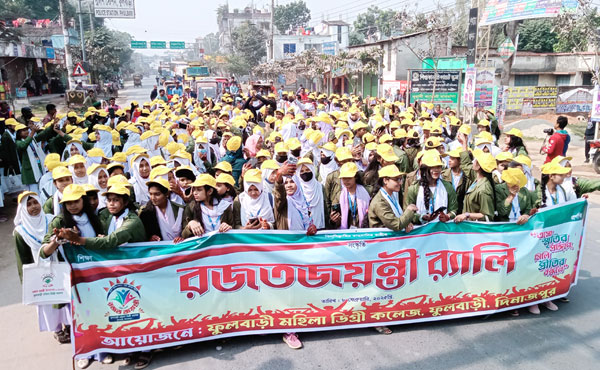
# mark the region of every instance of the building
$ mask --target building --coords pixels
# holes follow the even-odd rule
[[[247,22],[254,25],[269,35],[270,32],[271,20],[271,13],[265,9],[259,9],[247,7],[240,11],[240,9],[234,9],[230,13],[228,5],[223,5],[217,10],[218,17],[219,52],[224,54],[231,52],[232,47],[231,36],[234,29]]]
[[[279,35],[274,35],[273,40],[274,49],[273,56],[274,60],[280,60],[293,57],[297,54],[303,51],[313,49],[320,53],[335,55],[339,51],[348,48],[348,42],[349,24],[342,21],[324,21],[319,26],[309,29],[305,29],[301,28],[293,32],[293,34]]]

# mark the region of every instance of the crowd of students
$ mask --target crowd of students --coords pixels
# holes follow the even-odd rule
[[[450,109],[435,111],[429,102],[411,105],[379,99],[309,93],[304,102],[294,93],[260,95],[250,90],[247,95],[224,95],[220,101],[190,99],[175,95],[166,102],[162,98],[140,105],[135,101],[123,108],[114,106],[99,110],[91,106],[82,116],[73,111],[58,113],[53,105],[48,106],[48,114],[40,120],[27,110],[18,120],[9,117],[2,122],[6,128],[0,149],[5,165],[19,171],[28,190],[19,195],[14,235],[19,267],[42,258],[62,259],[58,247],[66,242],[91,248],[112,248],[128,242],[180,240],[233,229],[305,231],[310,236],[323,229],[384,228],[409,231],[428,222],[505,221],[523,224],[541,207],[560,204],[600,189],[600,182],[571,177],[570,158],[557,154],[541,167],[542,178],[533,178],[531,161],[520,130],[512,129],[502,135],[492,109],[477,119],[477,134]],[[53,331],[59,343],[70,342],[70,314],[68,306],[39,306],[40,330]],[[303,347],[295,332],[282,337],[291,348]],[[146,352],[138,355],[136,369],[148,366],[151,356]],[[96,361],[113,362],[110,353],[96,357]],[[80,368],[89,366],[91,358],[78,361]],[[376,327],[377,332],[391,334],[388,327]],[[539,308],[535,305],[528,310],[539,315]],[[547,308],[558,309],[549,301]]]

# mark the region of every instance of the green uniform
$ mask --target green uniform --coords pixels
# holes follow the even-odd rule
[[[182,225],[182,231],[181,236],[185,239],[195,236],[192,232],[188,227],[189,221],[195,220],[194,213],[194,209],[196,204],[196,200],[192,200],[185,208],[183,216]],[[225,223],[233,227],[234,225],[233,208],[231,204],[223,213],[220,218],[219,223]]]
[[[444,187],[445,187],[447,194],[447,209],[445,212],[453,219],[457,214],[458,209],[457,196],[451,184],[444,180],[441,180]],[[408,188],[408,191],[405,196],[405,203],[409,205],[414,203],[416,206],[418,194],[420,183],[415,183]],[[423,215],[415,212],[415,216],[412,223],[421,223],[421,218]]]
[[[399,158],[399,160],[395,163],[399,170],[403,173],[407,173],[411,172],[413,168],[410,163],[410,160],[407,154],[403,149],[399,147],[394,145],[393,148],[394,152]]]
[[[509,221],[512,210],[512,203],[506,205],[505,201],[510,194],[510,192],[506,183],[496,185],[495,189],[497,198],[496,203],[497,221]],[[525,188],[521,188],[517,194],[519,205],[521,215],[528,215],[533,207],[534,209],[535,198],[533,194]]]
[[[339,175],[341,170],[337,169],[329,174],[326,179],[324,187],[325,195],[325,206],[327,209],[331,209],[332,204],[339,203],[339,196],[341,192],[341,187]]]
[[[421,151],[421,149],[418,145],[417,147],[409,147],[404,149],[405,152],[408,157],[409,162],[408,162],[411,167],[412,167],[412,171],[416,170],[418,166],[414,166],[417,154]]]
[[[55,133],[51,125],[49,127],[36,134],[33,138],[29,136],[24,139],[20,139],[16,141],[16,148],[21,161],[21,175],[22,183],[26,185],[37,183],[34,176],[34,172],[27,153],[27,149],[35,138],[36,142],[48,141]],[[40,163],[34,165],[40,166],[40,173],[43,174],[44,170],[44,164],[42,159],[40,157]]]
[[[463,151],[461,154],[461,168],[468,179],[472,182],[466,192],[464,200],[464,208],[463,213],[481,213],[486,216],[488,221],[492,221],[495,219],[494,188],[494,184],[491,184],[487,178],[477,179],[477,172],[472,169],[472,162],[467,151]]]
[[[467,189],[472,184],[461,169],[461,176],[457,186],[455,190],[458,205],[457,214],[463,213],[463,207],[464,199]],[[450,183],[454,187],[452,178],[454,177],[452,171],[449,167],[442,172],[442,179]]]
[[[26,264],[30,264],[35,262],[31,249],[18,232],[14,232],[15,245],[15,249],[17,265],[19,277],[22,283],[23,271],[22,266]]]
[[[408,224],[412,221],[415,215],[413,211],[409,210],[405,211],[400,217],[396,217],[391,206],[382,193],[383,190],[379,190],[372,199],[370,203],[368,213],[369,227],[373,228],[384,227],[396,231],[404,230]],[[399,199],[397,204],[400,204]]]
[[[2,160],[1,164],[4,169],[4,175],[6,176],[14,174],[20,174],[20,169],[17,150],[16,144],[12,137],[10,132],[7,128],[0,139],[0,156]]]
[[[108,227],[113,216],[109,213],[107,209],[103,209],[99,215],[100,220],[105,230],[105,232],[109,235],[102,237],[85,238],[85,247],[91,249],[103,249],[114,248],[125,243],[140,242],[145,241],[145,237],[146,237],[144,225],[138,216],[133,211],[129,211],[122,224],[119,228],[110,234],[108,234]]]
[[[595,191],[600,191],[600,180],[596,179],[576,178],[576,182],[577,186],[575,188],[576,194],[578,199],[585,194],[591,193]]]

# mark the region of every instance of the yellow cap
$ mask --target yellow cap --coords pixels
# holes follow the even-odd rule
[[[463,152],[463,148],[459,147],[456,148],[451,151],[445,153],[450,157],[456,158],[460,158],[460,154]]]
[[[262,149],[258,151],[256,155],[257,158],[261,157],[265,157],[265,158],[269,159],[271,158],[271,154],[268,150]]]
[[[494,158],[491,153],[486,153],[479,149],[474,149],[473,154],[474,158],[476,159],[478,163],[485,172],[490,173],[497,168],[497,164]]]
[[[5,125],[10,126],[16,126],[18,123],[19,122],[15,120],[17,119],[11,118],[5,120]]]
[[[88,163],[87,162],[85,158],[81,155],[77,154],[78,155],[74,155],[69,158],[67,163],[70,166],[81,163],[84,164]]]
[[[393,137],[389,134],[385,133],[387,134],[383,134],[379,139],[379,143],[382,144],[386,143],[391,142],[393,141]]]
[[[27,126],[23,125],[25,124],[18,123],[14,128],[15,131],[18,131],[23,129],[27,129]]]
[[[247,171],[246,172],[244,176],[244,181],[246,182],[257,183],[261,183],[262,181],[262,171],[258,169],[251,169]]]
[[[150,158],[150,166],[153,167],[160,165],[166,165],[167,163],[165,159],[161,156],[154,156]]]
[[[500,162],[513,160],[513,154],[510,152],[501,152],[496,155],[495,159]]]
[[[490,122],[486,119],[481,119],[483,120],[479,120],[477,124],[479,126],[484,126],[488,127],[490,126]]]
[[[86,191],[85,190],[81,185],[75,184],[69,184],[63,191],[63,196],[60,202],[61,203],[63,203],[71,201],[75,201],[81,198],[86,195]]]
[[[335,156],[338,161],[341,162],[353,158],[351,151],[348,147],[339,147],[335,152]]]
[[[109,187],[109,188],[106,192],[102,193],[103,196],[107,196],[109,194],[114,194],[121,195],[130,196],[130,191],[128,187],[121,185],[114,185]],[[109,181],[110,183],[110,178]]]
[[[214,168],[228,173],[232,173],[232,167],[230,163],[226,161],[222,161],[218,163]]]
[[[98,190],[94,185],[88,184],[83,184],[82,186],[84,189],[86,193],[93,192],[99,192],[99,188]]]
[[[364,128],[368,128],[368,125],[361,121],[355,123],[353,127],[353,131],[358,131],[360,129]]]
[[[120,186],[128,186],[130,185],[127,179],[124,175],[121,174],[109,177],[107,184],[107,187]]]
[[[261,170],[272,169],[272,170],[276,170],[280,168],[280,166],[276,161],[271,159],[268,159],[264,161],[261,166]]]
[[[381,144],[377,146],[377,154],[387,162],[395,162],[399,160],[399,157],[394,153],[393,148],[391,145],[387,144]]]
[[[196,180],[190,185],[193,187],[201,187],[207,185],[211,187],[216,189],[216,186],[217,182],[215,178],[209,174],[205,173],[200,175],[196,178]]]
[[[154,178],[153,178],[149,181],[145,182],[148,187],[154,184],[160,185],[162,187],[168,190],[170,190],[170,185],[167,179],[165,179],[161,177],[156,177]]]
[[[227,142],[226,146],[227,150],[232,151],[236,151],[240,148],[242,140],[242,138],[238,136],[232,136]]]
[[[87,170],[87,174],[90,175],[97,170],[97,169],[102,168],[106,169],[106,165],[94,163],[94,164],[90,166]]]
[[[335,143],[331,142],[328,142],[322,146],[321,147],[322,149],[327,150],[332,152],[336,152],[337,147]]]
[[[461,126],[460,127],[458,132],[463,134],[466,135],[470,135],[471,133],[471,126],[466,124]]]
[[[517,168],[507,168],[502,172],[501,179],[506,182],[510,186],[519,185],[520,188],[524,187],[527,183],[527,178],[521,169]]]
[[[301,147],[301,143],[297,138],[293,137],[288,140],[287,140],[286,144],[289,150],[293,150],[297,149]]]
[[[38,195],[37,193],[30,191],[25,191],[21,193],[18,196],[17,202],[20,204],[23,198],[26,197],[30,196],[34,196]]]
[[[229,184],[234,187],[235,183],[234,177],[226,173],[220,173],[216,178],[216,183],[224,183]]]
[[[560,156],[560,155],[554,158],[553,158],[551,162],[554,163],[561,165],[562,165],[561,162],[566,161],[572,161],[573,158],[572,157],[568,157]]]
[[[125,167],[124,164],[120,162],[113,161],[105,168],[109,171],[113,169],[114,168],[119,167],[123,169],[124,171]]]
[[[506,131],[506,135],[515,136],[520,138],[523,139],[523,135],[521,131],[522,130],[520,130],[516,128],[513,128],[507,132]]]
[[[523,154],[521,154],[514,158],[513,160],[523,165],[525,165],[530,168],[532,163],[530,158],[527,156]]]
[[[284,142],[280,142],[276,144],[274,150],[275,153],[286,153],[288,152],[288,148],[286,144]]]
[[[398,168],[394,165],[387,165],[389,166],[382,167],[378,172],[378,176],[381,178],[395,178],[404,174],[400,172]]]
[[[348,162],[341,166],[340,171],[339,178],[353,178],[356,174],[358,172],[358,168],[356,164],[353,162]]]
[[[64,166],[58,166],[52,170],[52,176],[53,180],[54,180],[65,177],[72,177],[72,175],[68,168]]]
[[[87,151],[88,156],[93,157],[105,157],[105,153],[104,152],[101,148],[95,147]]]
[[[570,172],[571,168],[561,166],[560,164],[552,162],[550,162],[545,164],[541,167],[542,173],[543,174],[547,175],[560,174],[566,174]]]
[[[425,147],[428,149],[431,149],[436,148],[442,145],[443,139],[438,137],[429,137],[425,143]]]
[[[426,166],[429,167],[434,167],[443,166],[439,152],[436,150],[426,150],[423,155],[421,159],[421,164]]]

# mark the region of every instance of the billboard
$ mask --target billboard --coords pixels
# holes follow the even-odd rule
[[[94,11],[95,17],[102,18],[126,18],[135,19],[135,4],[134,0],[94,0]]]
[[[563,11],[574,11],[578,5],[578,0],[489,0],[482,14],[479,25],[484,26],[518,20],[552,17],[558,16]]]
[[[410,101],[411,104],[417,101],[427,101],[454,108],[458,108],[460,90],[461,74],[461,70],[447,70],[437,71],[437,78],[435,70],[409,70]]]

